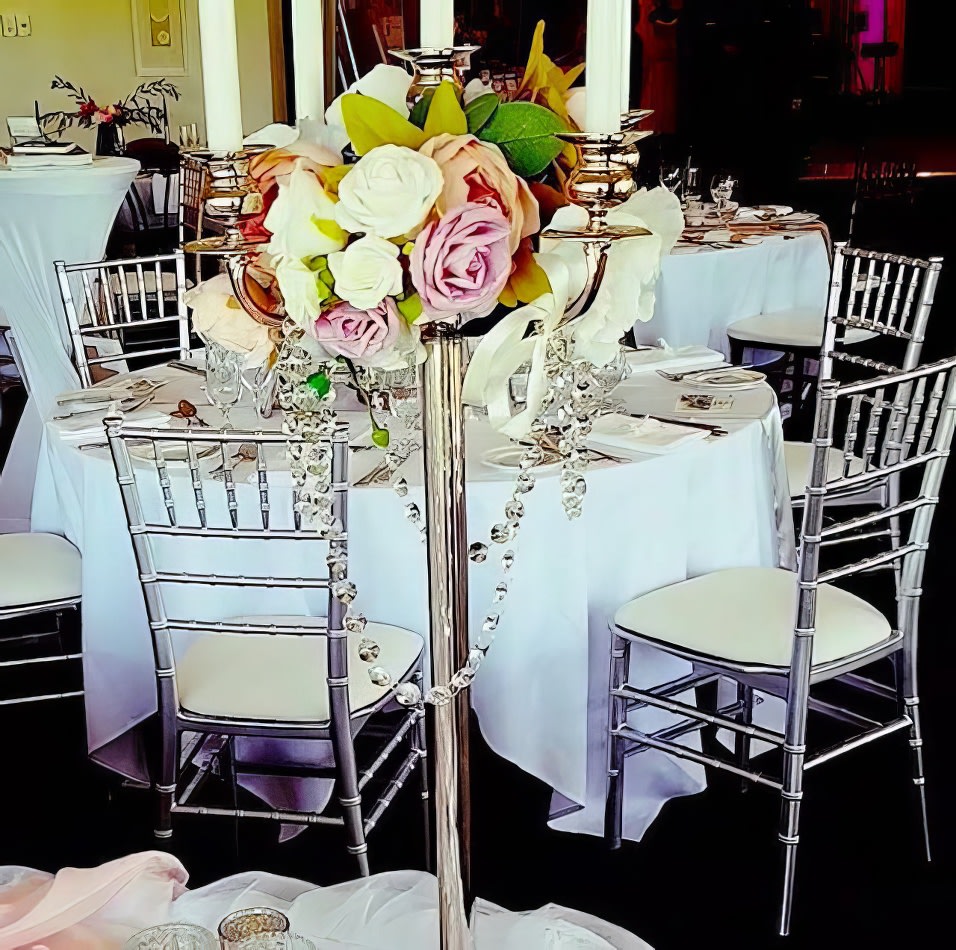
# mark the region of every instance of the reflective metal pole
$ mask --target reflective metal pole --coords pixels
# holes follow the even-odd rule
[[[462,339],[455,327],[433,322],[422,331],[427,357],[422,369],[423,436],[429,592],[432,684],[447,684],[454,672],[462,666],[468,654],[467,563],[464,426],[461,398],[463,370]],[[437,865],[441,950],[468,950],[472,945],[465,911],[470,849],[470,812],[467,690],[449,704],[434,707],[433,753],[434,757]]]

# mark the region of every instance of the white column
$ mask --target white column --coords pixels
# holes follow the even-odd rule
[[[207,147],[214,152],[236,151],[242,148],[243,133],[242,128],[236,24],[234,0],[199,0],[200,38]]]
[[[420,47],[425,48],[432,48],[443,49],[452,47],[454,43],[454,0],[421,0],[420,11]]]
[[[589,0],[587,13],[585,131],[596,133],[612,133],[620,131],[621,121],[623,52],[624,44],[620,36],[621,26],[624,18],[622,7],[630,5],[630,0]],[[631,39],[628,35],[627,44],[629,49]]]
[[[296,119],[312,118],[321,119],[325,113],[323,9],[322,0],[292,0],[292,27],[295,111]]]

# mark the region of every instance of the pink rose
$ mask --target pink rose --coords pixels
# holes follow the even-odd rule
[[[500,212],[510,223],[510,249],[513,255],[522,239],[540,231],[540,220],[538,204],[525,181],[514,174],[499,148],[495,144],[481,142],[472,135],[459,135],[441,134],[427,141],[420,149],[421,153],[434,159],[442,170],[445,185],[436,205],[440,215],[466,203],[483,204]]]
[[[393,298],[387,297],[376,307],[369,310],[359,310],[344,302],[338,304],[323,312],[316,320],[313,329],[314,338],[332,355],[346,357],[368,365],[375,363],[373,357],[394,344],[400,334],[402,318]]]
[[[477,317],[488,315],[494,309],[497,299],[507,282],[512,270],[509,223],[500,212],[485,205],[471,203],[449,210],[441,219],[429,223],[418,236],[410,257],[410,271],[413,283],[420,296],[426,318],[438,319],[465,312]]]

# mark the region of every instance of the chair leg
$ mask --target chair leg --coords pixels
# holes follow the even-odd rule
[[[928,862],[932,861],[924,771],[923,750],[915,657],[910,655],[910,648],[906,647],[902,654],[897,654],[897,685],[901,707],[904,713],[910,717],[912,723],[909,732],[909,745],[911,750],[913,771],[912,780],[918,796],[923,837],[924,853]]]
[[[780,824],[778,837],[783,847],[783,886],[778,931],[781,936],[789,935],[793,900],[797,850],[799,839],[799,824],[803,793],[802,788],[803,762],[805,753],[802,747],[797,751],[784,745],[784,780],[782,790]]]
[[[742,704],[742,708],[737,720],[744,725],[751,725],[753,717],[754,693],[752,686],[737,682],[737,701]],[[738,766],[743,769],[749,769],[752,738],[743,733],[735,733],[735,754]],[[741,792],[746,792],[750,786],[750,782],[744,778],[741,782]]]
[[[172,837],[172,808],[175,796],[178,750],[178,738],[174,723],[161,725],[160,748],[160,758],[158,780],[155,786],[157,814],[154,837],[163,839]]]
[[[412,731],[412,741],[415,749],[419,755],[418,768],[423,815],[423,822],[425,865],[426,871],[433,871],[433,862],[431,840],[431,821],[426,728],[426,718],[423,712]],[[415,677],[416,683],[421,687],[422,677],[420,671]]]
[[[624,754],[625,740],[615,732],[626,723],[626,699],[611,695],[609,699],[609,754],[608,777],[605,811],[605,840],[612,849],[620,848],[622,841],[623,795],[625,758]],[[611,690],[617,689],[626,682],[627,677],[630,642],[615,632],[612,636],[610,682]]]

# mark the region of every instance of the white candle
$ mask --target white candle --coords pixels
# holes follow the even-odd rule
[[[421,0],[420,9],[420,47],[425,48],[445,49],[454,46],[454,0]]]
[[[305,118],[321,118],[325,112],[323,14],[323,4],[317,0],[292,0],[292,24],[295,112],[297,120]]]
[[[632,20],[633,6],[631,2],[623,2],[622,7],[623,24],[621,36],[622,46],[622,58],[621,65],[622,87],[621,110],[622,114],[629,112],[631,107],[630,102],[630,78],[633,29],[634,25]]]
[[[243,141],[235,11],[233,0],[199,0],[200,38],[207,147],[214,152],[236,151],[242,148]]]
[[[586,50],[586,72],[585,131],[604,134],[620,132],[621,116],[623,68],[622,57],[624,44],[619,36],[624,18],[622,7],[630,4],[630,0],[589,0],[587,15]]]

